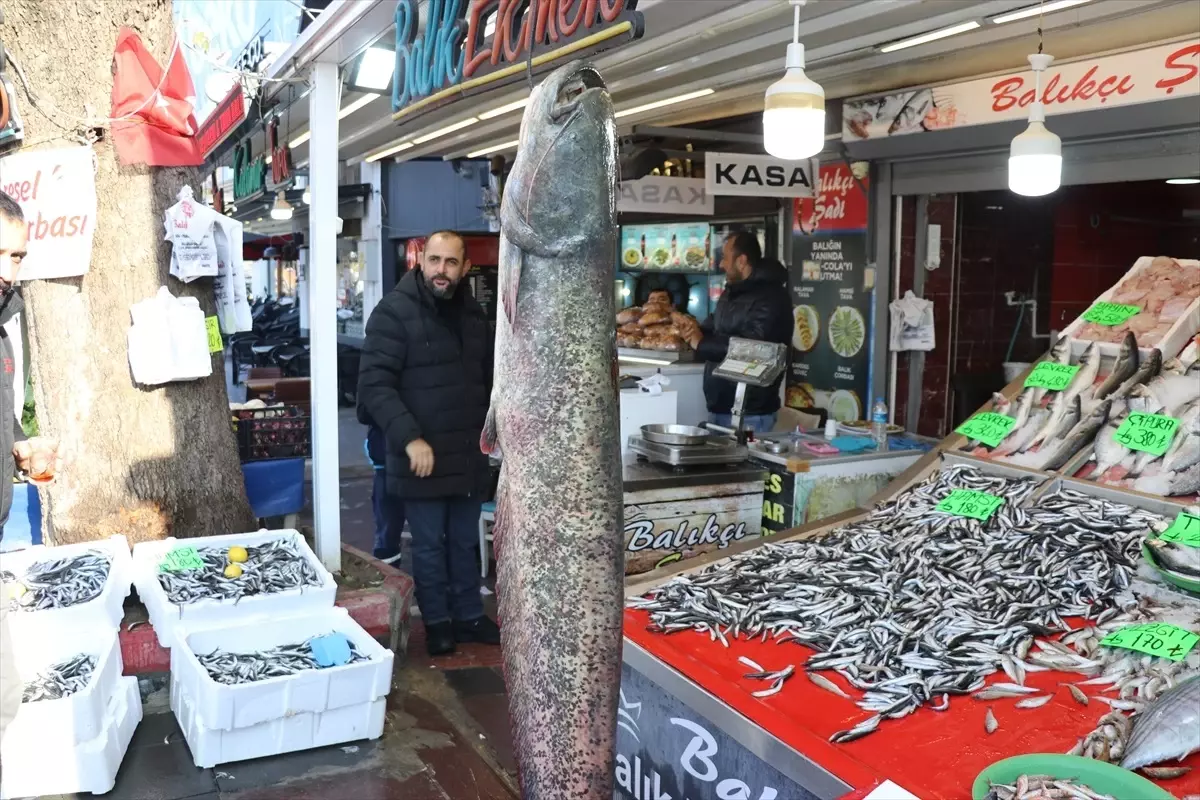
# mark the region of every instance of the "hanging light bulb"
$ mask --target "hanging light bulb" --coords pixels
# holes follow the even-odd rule
[[[288,220],[292,218],[293,214],[293,207],[286,199],[283,191],[276,192],[276,198],[270,212],[271,218],[277,220]]]
[[[309,189],[305,188],[302,194],[302,202],[306,205],[311,205],[311,193]]]
[[[767,153],[775,157],[788,160],[799,160],[814,156],[823,149],[825,138],[825,96],[822,87],[807,77],[804,71],[804,47],[799,41],[800,8],[807,0],[790,0],[794,9],[793,42],[787,48],[784,77],[770,86],[766,91],[763,118],[764,147]]]
[[[1011,191],[1024,196],[1043,196],[1056,191],[1061,185],[1062,157],[1061,139],[1045,127],[1045,111],[1041,95],[1041,76],[1053,60],[1053,56],[1039,52],[1028,57],[1035,76],[1035,97],[1030,109],[1029,123],[1027,129],[1012,140],[1008,165],[1008,184]]]

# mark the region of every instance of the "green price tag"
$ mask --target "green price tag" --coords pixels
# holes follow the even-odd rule
[[[208,345],[210,353],[215,353],[223,351],[223,343],[220,331],[218,318],[215,316],[210,316],[205,319],[208,341]]]
[[[176,548],[168,552],[159,565],[159,572],[177,572],[201,569],[206,566],[195,547],[185,546]]]
[[[936,506],[936,510],[958,516],[973,518],[982,521],[987,521],[1005,501],[1002,497],[974,490],[956,489]]]
[[[1107,326],[1117,326],[1141,312],[1141,307],[1134,305],[1126,305],[1104,302],[1097,302],[1082,316],[1085,321]]]
[[[954,430],[970,439],[978,440],[990,447],[995,447],[1011,432],[1016,422],[1014,418],[993,412],[982,412],[973,416]]]
[[[1131,412],[1113,435],[1116,440],[1130,449],[1146,452],[1156,456],[1162,456],[1169,447],[1179,427],[1179,420],[1165,415]]]
[[[1200,516],[1193,515],[1186,512],[1181,512],[1170,527],[1158,537],[1165,541],[1174,542],[1191,547],[1200,548]]]
[[[1055,391],[1060,391],[1066,388],[1082,365],[1067,365],[1054,362],[1039,362],[1033,369],[1024,382],[1024,387],[1032,387],[1043,388]]]
[[[1149,623],[1124,627],[1108,635],[1101,640],[1100,645],[1124,648],[1175,661],[1182,661],[1200,640],[1200,636],[1177,626],[1164,623]]]

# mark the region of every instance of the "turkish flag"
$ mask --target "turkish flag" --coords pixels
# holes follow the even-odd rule
[[[144,45],[139,34],[123,26],[118,34],[113,61],[114,80],[111,101],[111,125],[114,142],[121,165],[144,163],[153,166],[197,166],[205,161],[195,139],[197,126],[194,114],[195,90],[178,42],[172,47],[172,57],[165,73]]]

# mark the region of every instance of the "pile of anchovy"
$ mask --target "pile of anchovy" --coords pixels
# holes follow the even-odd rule
[[[729,637],[746,636],[800,644],[818,651],[805,662],[806,670],[833,670],[865,694],[856,703],[874,716],[830,739],[846,743],[874,731],[883,719],[902,718],[929,702],[936,711],[948,709],[950,696],[975,692],[1002,665],[1002,656],[1028,653],[1035,637],[1069,630],[1065,617],[1095,618],[1103,612],[1114,613],[1117,595],[1127,588],[1136,567],[1142,531],[1162,516],[1064,489],[1042,498],[1031,508],[1023,508],[1039,484],[1040,478],[1006,478],[984,474],[971,465],[948,466],[874,510],[869,516],[818,539],[760,546],[696,573],[678,576],[628,605],[649,612],[651,630],[667,634],[692,629],[728,646]],[[1007,500],[986,523],[934,510],[953,489],[972,489],[1002,496]]]
[[[301,552],[292,538],[284,538],[270,541],[261,545],[246,547],[248,559],[240,565],[243,574],[235,578],[225,577],[225,570],[228,564],[228,547],[197,547],[197,552],[205,566],[201,568],[176,572],[159,572],[158,579],[170,602],[180,606],[206,599],[235,600],[254,595],[275,593],[298,588],[322,586],[322,577],[314,565]]]
[[[1085,785],[1073,780],[1065,780],[1043,775],[1022,775],[1012,784],[992,784],[984,800],[1116,800],[1112,796],[1098,792]]]
[[[97,663],[96,657],[82,654],[81,654],[46,668],[33,679],[25,683],[23,688],[22,703],[61,699],[79,692],[88,685]]]
[[[197,654],[197,659],[215,681],[228,685],[236,685],[292,675],[303,671],[323,668],[314,658],[309,639],[299,644],[283,645],[266,650],[252,653],[236,653],[219,649],[205,655]],[[351,658],[347,663],[351,664],[370,660],[350,641]]]
[[[93,600],[100,596],[108,579],[112,560],[111,553],[99,550],[90,550],[76,555],[49,559],[31,564],[20,577],[6,571],[0,572],[0,582],[7,586],[19,584],[25,588],[24,593],[8,599],[10,609],[16,611],[32,611],[70,607]]]

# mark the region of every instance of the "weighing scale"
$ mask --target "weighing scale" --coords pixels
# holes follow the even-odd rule
[[[745,398],[747,386],[770,387],[786,369],[788,345],[740,338],[730,338],[726,359],[714,369],[713,375],[735,382],[737,386],[731,414],[733,424],[731,428],[705,422],[704,427],[732,436],[740,444],[745,444],[749,432],[743,430]]]

